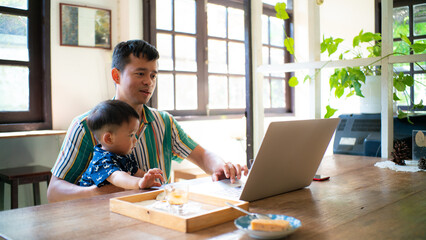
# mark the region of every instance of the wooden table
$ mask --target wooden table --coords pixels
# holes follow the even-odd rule
[[[250,203],[250,210],[256,212],[282,214],[293,216],[301,220],[303,226],[286,239],[426,239],[426,172],[407,173],[374,167],[374,163],[384,159],[346,155],[334,155],[325,158],[320,167],[319,173],[332,176],[329,181],[312,183],[308,188],[257,201]],[[0,236],[12,239],[190,239],[250,239],[250,237],[236,229],[232,221],[228,222],[200,231],[186,234],[109,212],[109,198],[136,193],[141,191],[127,191],[90,198],[11,210],[0,212]]]

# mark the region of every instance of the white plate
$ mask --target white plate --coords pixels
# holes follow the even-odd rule
[[[254,238],[263,239],[275,239],[284,237],[292,233],[298,229],[301,225],[301,221],[293,217],[282,215],[269,214],[267,215],[273,219],[280,219],[288,221],[290,224],[291,228],[287,229],[283,231],[275,231],[271,232],[265,231],[257,231],[251,230],[250,225],[251,220],[255,218],[253,217],[248,215],[240,217],[234,221],[234,223],[238,229],[242,230],[247,233],[252,237]]]

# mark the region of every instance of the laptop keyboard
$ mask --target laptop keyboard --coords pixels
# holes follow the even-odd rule
[[[193,188],[194,191],[200,193],[206,194],[219,197],[226,197],[232,199],[239,200],[241,194],[244,187],[244,182],[239,180],[235,183],[230,183],[230,179],[227,179],[216,182],[211,182],[194,187]]]

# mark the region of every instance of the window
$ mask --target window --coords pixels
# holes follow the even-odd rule
[[[293,37],[291,29],[293,28],[292,21],[292,12],[291,1],[287,1],[289,15],[290,19],[285,22],[275,17],[276,13],[274,7],[276,2],[284,2],[282,1],[263,0],[271,5],[264,4],[262,19],[262,39],[263,49],[262,47],[263,64],[281,64],[293,62],[293,56],[288,53],[284,48],[284,39],[286,35],[292,37]],[[287,80],[290,79],[293,73],[276,73],[272,74],[264,74],[264,86],[263,101],[266,114],[267,113],[275,113],[292,112],[292,90],[287,83]]]
[[[206,1],[184,0],[149,0],[144,3],[144,14],[150,16],[145,16],[144,25],[146,30],[144,33],[145,39],[157,46],[160,53],[159,68],[159,74],[156,91],[151,101],[151,105],[162,110],[166,110],[176,116],[202,116],[232,114],[244,114],[246,102],[245,64],[246,66],[244,5],[242,0],[212,0]],[[265,40],[263,44],[266,63],[283,63],[292,59],[285,56],[284,45],[284,22],[274,17],[275,11],[273,5],[264,4],[264,16],[263,14]],[[285,81],[290,75],[269,75],[265,75],[266,112],[288,112],[290,105],[291,97]],[[286,33],[290,35],[289,26]]]
[[[399,1],[394,0],[393,19],[393,35],[394,41],[393,48],[394,52],[399,52],[405,54],[410,54],[408,45],[400,39],[400,34],[407,36],[409,40],[413,43],[419,42],[426,43],[426,2],[419,0],[409,0]],[[414,84],[411,88],[408,94],[409,98],[405,98],[402,94],[397,95],[401,100],[398,107],[404,110],[412,109],[414,103],[419,103],[422,99],[424,105],[426,102],[426,75],[422,69],[426,69],[426,62],[419,62],[417,63],[406,63],[394,64],[394,68],[399,72],[402,72],[406,74],[410,74],[416,80]],[[426,107],[422,109],[417,109],[417,111],[426,111]],[[380,13],[380,6],[377,13]],[[426,53],[424,50],[423,54]],[[417,64],[421,66],[420,68]]]
[[[0,118],[0,131],[11,131],[24,130],[47,129],[51,128],[50,85],[50,0],[38,1],[16,0],[0,0]]]

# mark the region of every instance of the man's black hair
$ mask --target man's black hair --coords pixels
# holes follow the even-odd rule
[[[121,42],[115,46],[112,58],[112,68],[116,68],[121,71],[123,71],[126,65],[130,62],[129,57],[131,53],[138,58],[143,57],[150,61],[159,59],[159,53],[155,47],[147,42],[143,40],[130,40],[125,42]]]
[[[126,103],[122,101],[118,100],[109,100],[102,102],[93,108],[87,118],[87,124],[89,128],[95,135],[99,140],[97,132],[107,125],[109,131],[113,131],[117,127],[125,123],[129,123],[132,118],[139,119],[139,115],[133,107]]]

